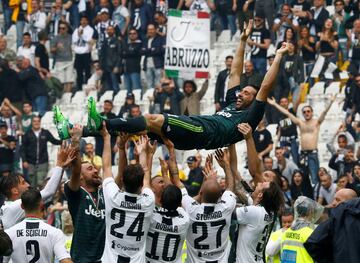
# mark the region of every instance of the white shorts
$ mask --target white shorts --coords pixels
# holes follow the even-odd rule
[[[56,77],[59,79],[62,84],[74,82],[74,72],[73,61],[68,61],[70,62],[57,62],[56,61],[54,70],[55,76]]]

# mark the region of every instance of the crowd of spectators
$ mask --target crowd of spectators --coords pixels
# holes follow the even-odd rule
[[[0,177],[7,176],[12,172],[21,173],[30,185],[41,188],[46,184],[49,170],[48,142],[58,146],[62,142],[41,126],[41,118],[64,93],[88,92],[95,90],[100,96],[107,91],[113,91],[114,98],[121,88],[127,89],[126,99],[119,112],[114,112],[113,100],[104,100],[102,115],[109,119],[120,117],[125,119],[141,116],[142,110],[132,91],[141,90],[142,96],[148,90],[153,90],[149,112],[179,115],[201,115],[200,103],[212,82],[207,80],[200,85],[193,79],[169,79],[164,72],[167,16],[169,9],[203,11],[211,13],[210,26],[217,36],[224,30],[230,30],[231,39],[236,39],[236,33],[252,18],[254,22],[253,32],[247,42],[248,49],[240,86],[260,86],[264,75],[276,56],[269,51],[271,45],[278,49],[284,41],[289,43],[289,52],[281,61],[280,71],[269,99],[265,116],[249,140],[253,140],[254,151],[248,149],[246,166],[253,178],[260,166],[265,176],[274,177],[281,187],[287,209],[283,213],[278,223],[283,227],[292,215],[291,210],[299,196],[305,196],[330,209],[338,205],[337,195],[341,189],[352,189],[360,196],[360,122],[355,118],[360,112],[360,1],[354,0],[193,0],[105,0],[75,1],[1,0],[4,20],[0,42]],[[319,150],[320,127],[332,105],[339,102],[335,95],[330,98],[322,112],[315,112],[311,106],[299,107],[303,94],[309,91],[316,81],[325,81],[325,88],[334,80],[340,81],[339,72],[347,70],[349,77],[341,86],[346,90],[342,108],[346,115],[334,136],[330,138],[326,146],[331,155],[327,167],[320,167]],[[67,204],[62,183],[55,197],[48,204],[48,222],[71,234]],[[187,167],[179,174],[190,196],[197,196],[203,180],[202,156],[194,155],[186,159]],[[234,54],[229,50],[223,70],[215,74],[214,112],[219,112],[225,107],[227,83]],[[90,163],[100,172],[102,168],[103,137],[96,137],[94,144],[81,141],[82,161]],[[129,161],[135,163],[138,158],[134,142],[130,140],[126,145]],[[6,36],[11,26],[15,26],[16,36],[14,47],[10,47]],[[316,79],[311,74],[319,57],[325,59]],[[111,138],[112,164],[116,165],[115,154],[119,149],[115,138]],[[166,170],[169,156],[164,148],[164,160],[160,160],[161,172]],[[325,72],[330,64],[336,64],[336,69],[330,80]],[[268,128],[268,124],[276,124],[277,139],[273,138]],[[256,152],[256,156],[250,156],[250,152]],[[258,163],[255,169],[253,159]]]

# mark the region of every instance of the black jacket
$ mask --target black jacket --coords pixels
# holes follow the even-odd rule
[[[12,103],[21,102],[23,101],[23,91],[21,83],[18,75],[16,71],[7,67],[2,67],[2,71],[0,73],[0,100],[1,102],[4,98],[8,98]]]
[[[329,161],[329,165],[328,163],[329,168],[330,168],[337,171],[337,178],[338,178],[347,173],[352,173],[355,162],[346,162],[343,160],[337,160],[338,156],[338,154],[334,154]]]
[[[316,19],[314,17],[315,10],[313,9],[310,10],[310,12],[313,17],[309,22],[309,27],[311,30],[312,25],[314,25],[315,26],[316,34],[322,31],[322,29],[327,18],[329,18],[329,13],[324,6],[320,12],[320,13]]]
[[[338,207],[333,209],[328,220],[320,224],[314,231],[305,243],[304,246],[307,251],[313,259],[319,263],[356,263],[360,262],[360,245],[359,241],[360,233],[360,198],[355,199],[341,204]]]
[[[215,99],[215,103],[221,103],[219,104],[225,103],[225,83],[230,71],[227,69],[223,69],[225,70],[220,71],[217,77],[215,91],[215,96],[214,94]]]
[[[62,140],[56,140],[53,136],[48,130],[42,129],[40,133],[38,139],[31,128],[23,137],[21,149],[21,154],[23,162],[27,162],[34,165],[39,164],[43,164],[48,162],[47,142],[50,142],[55,145],[60,145]]]
[[[140,40],[136,40],[136,41],[132,43],[128,43],[123,46],[123,53],[122,53],[124,60],[124,72],[129,73],[140,73],[141,69],[140,63],[142,54],[142,43]]]
[[[122,45],[120,41],[115,37],[111,37],[113,38],[108,38],[103,41],[100,47],[100,55],[99,53],[101,67],[106,71],[110,72],[116,67],[120,68],[121,66],[122,68]]]
[[[25,91],[26,96],[31,100],[34,100],[36,97],[41,96],[47,96],[47,89],[44,80],[42,80],[36,68],[29,66],[28,68],[23,70],[19,73],[19,77],[23,84]]]
[[[142,51],[145,56],[144,63],[144,70],[148,69],[147,68],[147,60],[152,58],[154,62],[154,67],[157,69],[162,68],[164,67],[164,63],[165,47],[166,42],[164,37],[157,36],[152,40],[151,45],[151,46],[152,47],[148,48],[148,39],[145,40],[143,47],[143,51]]]

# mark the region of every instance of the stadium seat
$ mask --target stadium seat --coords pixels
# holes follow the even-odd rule
[[[340,84],[342,83],[338,82],[332,82],[325,90],[325,94],[336,94],[340,92]]]
[[[325,83],[323,82],[319,82],[315,83],[313,87],[310,88],[309,96],[322,95],[324,94],[324,89]]]
[[[72,104],[84,105],[85,103],[85,95],[84,91],[77,91],[73,97],[71,101]]]
[[[109,90],[105,92],[100,98],[99,103],[102,104],[103,104],[104,101],[107,100],[113,101],[113,91],[111,90]]]

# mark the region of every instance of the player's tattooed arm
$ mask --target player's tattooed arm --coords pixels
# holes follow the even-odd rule
[[[111,177],[112,177],[112,173],[111,156],[111,141],[110,143],[111,137],[106,128],[105,122],[104,121],[100,133],[103,139],[104,143],[103,151],[102,156],[102,160],[103,178],[105,179]]]
[[[169,171],[171,180],[175,186],[179,187],[180,189],[183,188],[184,188],[184,186],[179,177],[179,173],[177,165],[175,150],[174,144],[169,139],[164,137],[163,140],[164,143],[168,149],[169,153]]]
[[[230,191],[234,192],[235,184],[235,180],[233,174],[231,170],[230,163],[230,154],[228,149],[227,148],[223,150],[221,149],[217,149],[215,152],[215,158],[220,166],[224,170],[225,174],[226,189]]]
[[[139,162],[144,172],[143,187],[146,188],[150,188],[151,186],[151,171],[149,170],[148,163],[147,149],[147,145],[149,142],[149,138],[146,136],[140,136],[138,141],[135,142],[135,146],[136,150],[139,155]]]
[[[258,182],[263,182],[264,180],[262,174],[262,165],[261,161],[258,157],[258,154],[255,147],[255,143],[253,139],[251,126],[247,123],[242,123],[238,125],[238,129],[240,133],[242,133],[246,142],[248,159],[248,165],[250,174],[253,178],[256,186]]]
[[[81,164],[80,145],[80,141],[82,136],[83,128],[81,125],[74,125],[74,127],[69,130],[69,131],[71,138],[71,146],[75,148],[77,152],[76,157],[72,163],[71,167],[72,173],[69,184],[68,183],[69,188],[73,191],[78,191],[80,187],[80,182]]]
[[[117,141],[116,142],[119,154],[118,170],[118,174],[116,178],[115,177],[116,184],[119,186],[120,190],[123,186],[123,176],[124,170],[127,165],[126,146],[127,143],[129,138],[129,135],[125,133],[119,133],[121,134],[117,137]]]

